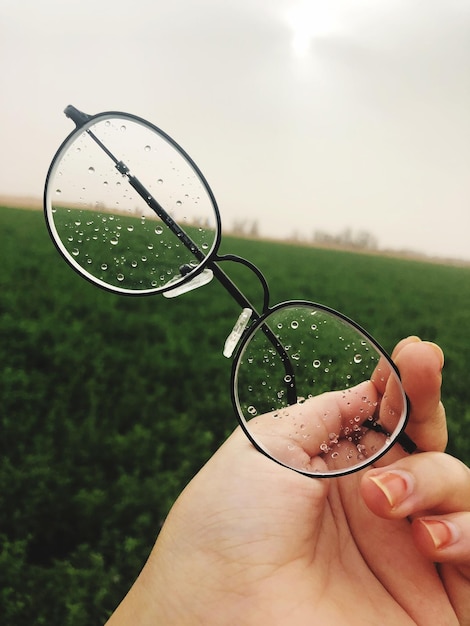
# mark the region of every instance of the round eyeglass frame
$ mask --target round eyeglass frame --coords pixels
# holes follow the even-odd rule
[[[245,434],[256,449],[275,462],[306,476],[319,478],[342,476],[356,472],[372,464],[388,452],[397,441],[410,454],[416,447],[404,431],[409,418],[409,401],[400,382],[400,387],[403,394],[403,413],[393,433],[387,433],[387,444],[377,453],[352,466],[326,472],[311,472],[286,464],[271,454],[251,433],[240,404],[237,389],[237,382],[242,355],[257,331],[264,331],[280,354],[285,350],[275,338],[267,323],[270,317],[283,308],[295,306],[317,309],[349,326],[368,341],[387,362],[399,382],[399,371],[387,353],[371,335],[355,322],[341,313],[327,306],[308,301],[288,301],[269,306],[269,287],[263,274],[253,263],[239,256],[230,254],[219,255],[218,250],[221,240],[221,218],[215,197],[206,179],[194,161],[169,135],[147,120],[131,114],[114,111],[105,112],[90,116],[69,105],[64,112],[76,124],[76,128],[63,141],[53,158],[47,174],[44,193],[44,206],[47,228],[52,239],[62,257],[75,271],[92,283],[110,292],[126,295],[150,295],[161,293],[168,295],[176,289],[174,283],[149,289],[129,290],[108,283],[91,274],[74,259],[62,242],[54,222],[51,197],[52,193],[51,184],[64,156],[77,138],[84,133],[89,133],[95,142],[92,129],[98,122],[108,119],[127,120],[145,127],[162,139],[189,165],[206,192],[211,203],[215,221],[215,234],[211,249],[204,254],[185,232],[181,233],[178,225],[121,160],[111,153],[99,139],[97,143],[115,164],[116,168],[146,203],[195,256],[198,263],[181,273],[176,282],[178,287],[188,286],[209,269],[241,307],[252,312],[251,318],[238,332],[231,374],[231,397],[238,421]],[[248,267],[259,279],[263,290],[263,306],[260,314],[219,265],[226,261],[232,261]],[[290,404],[297,403],[296,393],[291,392]],[[288,358],[283,358],[283,363],[288,362]]]

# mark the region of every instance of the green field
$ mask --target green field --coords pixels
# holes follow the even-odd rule
[[[49,238],[41,211],[0,208],[1,248],[0,289],[1,376],[0,543],[0,614],[5,625],[40,624],[85,625],[102,623],[133,581],[149,552],[162,521],[179,491],[236,425],[229,394],[230,361],[222,356],[223,345],[240,311],[217,282],[178,298],[117,296],[101,290],[76,275],[60,257]],[[451,432],[449,451],[470,463],[470,387],[466,366],[470,361],[470,268],[224,237],[221,252],[238,254],[255,262],[269,280],[272,304],[286,299],[307,299],[325,304],[356,320],[389,350],[403,337],[412,333],[439,343],[446,353],[443,393]],[[262,291],[244,267],[234,267],[233,276],[261,309]]]

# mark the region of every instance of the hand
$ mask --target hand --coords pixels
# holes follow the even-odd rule
[[[457,460],[443,453],[447,440],[444,411],[440,401],[442,353],[437,346],[410,337],[399,343],[393,354],[412,405],[408,433],[418,446],[419,453],[408,456],[396,446],[386,457],[390,464],[336,479],[311,479],[279,466],[256,451],[238,428],[186,488],[172,509],[150,557],[136,583],[108,623],[142,626],[149,624],[221,626],[235,624],[307,625],[324,624],[441,625],[470,624],[470,470]]]

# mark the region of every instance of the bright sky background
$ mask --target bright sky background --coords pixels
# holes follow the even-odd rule
[[[470,259],[470,1],[463,0],[0,0],[0,195],[41,196],[46,173],[54,152],[74,125],[61,113],[69,102],[88,113],[119,109],[145,117],[174,137],[196,161],[214,190],[227,231],[239,219],[257,220],[261,235],[311,237],[316,229],[336,234],[348,227],[354,231],[367,230],[376,236],[382,248],[411,249],[433,255]]]

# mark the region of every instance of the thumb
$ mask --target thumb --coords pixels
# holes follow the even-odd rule
[[[237,429],[188,485],[177,501],[171,513],[173,520],[172,530],[174,535],[176,517],[182,537],[189,534],[192,550],[196,542],[199,549],[215,551],[223,558],[251,564],[270,563],[276,567],[309,554],[318,537],[330,481],[310,478],[296,473],[274,462],[256,450],[243,433],[241,429]]]

